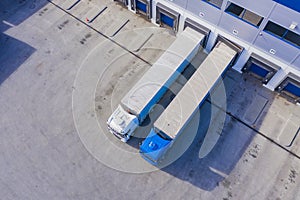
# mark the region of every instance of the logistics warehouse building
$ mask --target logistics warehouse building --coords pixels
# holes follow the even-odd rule
[[[242,50],[239,55],[233,68],[239,71],[253,74],[267,88],[277,91],[290,100],[296,103],[300,103],[300,0],[213,0],[172,0],[168,1],[160,0],[116,0],[138,14],[146,16],[145,18],[161,26],[172,29],[175,33],[182,32],[186,27],[190,27],[206,35],[205,47],[209,52],[217,41],[224,38],[239,46]]]

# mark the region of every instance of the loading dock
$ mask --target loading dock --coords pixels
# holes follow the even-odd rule
[[[238,58],[244,49],[243,47],[235,43],[220,35],[218,35],[215,43],[213,47],[213,48],[219,43],[217,42],[222,42],[224,43],[232,49],[238,53],[236,54],[234,59],[231,62],[231,66],[233,66],[236,62]]]
[[[203,34],[204,36],[205,34],[205,39],[203,41],[202,45],[205,49],[207,41],[210,33],[210,29],[209,29],[202,25],[188,18],[186,18],[185,21],[184,26],[184,30],[187,27],[189,27]]]
[[[178,31],[178,27],[180,14],[177,12],[165,6],[160,3],[157,3],[156,8],[156,23],[163,27],[171,28],[172,29],[176,32]]]
[[[276,91],[280,92],[281,95],[294,102],[295,103],[300,103],[300,78],[293,74],[289,73],[287,78],[276,88]]]
[[[267,84],[269,81],[280,68],[280,67],[259,56],[253,53],[241,71],[249,73],[255,77],[262,81],[263,84]]]
[[[147,19],[151,19],[152,17],[152,0],[131,0],[131,9],[135,11],[136,11],[137,14],[140,14],[147,17]]]

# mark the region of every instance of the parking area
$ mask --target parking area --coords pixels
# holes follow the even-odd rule
[[[160,169],[151,166],[138,155],[138,145],[142,138],[133,138],[127,145],[121,142],[107,131],[105,122],[122,97],[175,39],[171,30],[159,28],[113,1],[96,1],[92,0],[70,1],[57,0],[11,1],[0,2],[0,64],[0,153],[0,191],[2,199],[178,199],[220,199],[224,200],[237,199],[297,199],[300,195],[299,189],[300,157],[299,140],[300,108],[277,94],[263,87],[256,78],[249,74],[241,74],[231,69],[226,74],[224,81],[226,94],[227,110],[220,109],[217,102],[207,99],[199,111],[200,118],[194,117],[173,149],[189,147],[180,158],[170,165]],[[143,137],[164,107],[158,105],[143,126],[137,130]],[[205,145],[207,130],[220,135],[215,146]],[[197,67],[205,57],[205,53],[201,53],[192,63],[192,67]],[[185,80],[178,80],[172,87],[175,92]],[[218,117],[221,112],[225,118],[224,124]],[[169,156],[173,154],[171,149]]]

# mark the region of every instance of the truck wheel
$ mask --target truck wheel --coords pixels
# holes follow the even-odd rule
[[[125,135],[127,136],[121,139],[121,141],[125,143],[130,139],[130,136],[129,135]]]

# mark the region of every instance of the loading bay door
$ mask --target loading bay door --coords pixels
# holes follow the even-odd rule
[[[300,103],[300,78],[292,74],[287,75],[289,76],[275,89],[279,92],[285,97],[286,97],[290,100],[291,100],[295,103]]]
[[[178,31],[178,25],[180,14],[161,4],[162,3],[157,3],[156,8],[156,23],[157,23],[164,27],[168,27],[172,29],[176,32]]]
[[[135,10],[137,14],[139,14],[143,15],[147,17],[147,19],[151,19],[152,15],[151,16],[152,12],[152,0],[131,0],[132,11],[133,10]]]
[[[175,26],[174,25],[174,19],[171,17],[163,13],[160,13],[161,23],[163,23],[171,27]]]
[[[285,86],[284,90],[285,90],[290,93],[296,96],[300,97],[300,87],[290,82]]]
[[[136,9],[145,13],[147,12],[147,4],[144,3],[144,2],[136,0]]]
[[[243,72],[247,72],[262,81],[262,83],[267,84],[269,81],[280,68],[280,67],[253,53],[245,65],[242,70]]]

